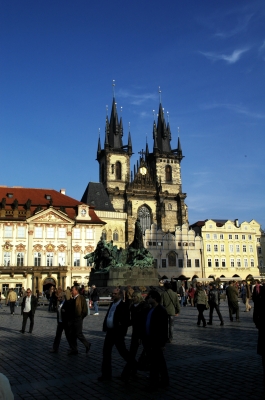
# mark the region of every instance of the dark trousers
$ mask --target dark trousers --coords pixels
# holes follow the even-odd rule
[[[219,309],[219,305],[215,304],[210,304],[209,321],[210,323],[212,323],[213,315],[214,308],[215,309],[219,318],[221,323],[223,323],[223,318]]]
[[[23,316],[22,329],[23,333],[25,330],[28,317],[30,319],[30,323],[29,332],[32,332],[34,324],[34,314],[32,314],[32,311],[28,311],[30,312],[23,312]]]
[[[173,339],[174,323],[174,316],[168,315],[168,338],[171,342]]]
[[[203,304],[197,304],[198,316],[197,326],[198,324],[199,326],[201,321],[202,321],[204,326],[206,325],[206,321],[204,317],[203,313],[205,309],[205,305]]]
[[[230,322],[231,321],[233,321],[233,313],[236,313],[236,320],[239,320],[239,307],[237,306],[236,308],[232,305],[228,303],[229,311]]]
[[[112,373],[111,360],[112,349],[114,345],[117,349],[120,355],[126,362],[130,362],[130,354],[125,345],[124,336],[125,335],[118,334],[120,333],[113,329],[107,329],[103,349],[102,373],[102,376],[107,377],[111,377]]]
[[[129,360],[126,364],[122,372],[122,375],[120,375],[124,378],[127,379],[129,378],[131,371],[134,376],[137,372],[137,363],[135,359],[139,346],[139,342],[140,340],[138,335],[134,335],[132,332],[132,335],[129,353]]]
[[[153,388],[158,386],[159,382],[159,378],[161,378],[161,384],[165,386],[169,385],[169,378],[168,371],[164,355],[163,349],[159,346],[148,344],[145,343],[145,347],[148,359],[150,363],[150,386]]]
[[[15,306],[15,302],[9,302],[10,307],[10,311],[12,315],[14,312]]]
[[[70,347],[73,351],[78,351],[77,344],[77,339],[78,339],[83,343],[86,348],[90,348],[90,343],[88,342],[84,336],[82,331],[83,327],[83,320],[81,318],[70,321],[68,325],[68,331],[69,337],[68,335],[68,340]]]
[[[58,322],[56,332],[56,334],[53,345],[53,350],[58,351],[59,346],[60,344],[61,338],[63,331],[65,331],[65,335],[67,339],[68,343],[69,342],[68,327],[62,322]]]

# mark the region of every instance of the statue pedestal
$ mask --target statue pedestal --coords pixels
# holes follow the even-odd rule
[[[123,286],[131,285],[132,286],[158,286],[159,282],[157,269],[153,267],[144,268],[134,267],[131,269],[127,267],[121,267],[117,268],[110,268],[109,272],[103,273],[95,272],[90,274],[89,285],[95,285],[98,287]]]

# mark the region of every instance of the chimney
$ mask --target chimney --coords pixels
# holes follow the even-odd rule
[[[60,193],[64,195],[66,194],[66,190],[64,189],[60,189]]]

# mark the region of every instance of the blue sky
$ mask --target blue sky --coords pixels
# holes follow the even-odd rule
[[[68,195],[80,200],[88,181],[98,181],[98,166],[95,160],[99,127],[103,142],[106,106],[111,107],[112,97],[112,80],[115,80],[115,92],[118,110],[122,107],[124,130],[124,143],[127,143],[129,122],[133,147],[132,167],[147,138],[150,150],[152,146],[153,109],[157,114],[159,102],[158,86],[162,91],[162,104],[169,117],[172,134],[172,148],[176,147],[179,126],[184,158],[182,162],[182,175],[183,191],[187,193],[186,202],[189,208],[189,222],[213,218],[239,219],[239,223],[256,219],[265,229],[265,136],[265,4],[263,0],[218,1],[206,0],[123,1],[53,0],[2,0],[0,4],[0,111],[1,161],[0,184],[4,185],[56,189],[65,188]]]

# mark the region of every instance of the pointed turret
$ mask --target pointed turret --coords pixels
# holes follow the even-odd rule
[[[147,161],[149,154],[149,152],[148,143],[146,142],[145,158],[145,161]]]
[[[101,151],[101,146],[100,135],[98,139],[98,144],[97,153],[100,153]]]
[[[182,157],[182,149],[180,139],[178,136],[178,144],[177,151],[178,155]]]
[[[111,148],[116,149],[121,149],[123,145],[122,143],[123,127],[122,122],[122,118],[119,123],[115,99],[113,96],[112,108],[110,120],[109,125],[109,144]]]
[[[158,148],[161,153],[170,153],[171,151],[170,140],[171,142],[171,136],[169,123],[167,127],[164,115],[164,110],[163,110],[161,102],[160,101],[159,108],[158,118],[157,125],[157,144]]]
[[[128,154],[131,155],[132,153],[132,143],[130,131],[129,130],[128,139]]]

